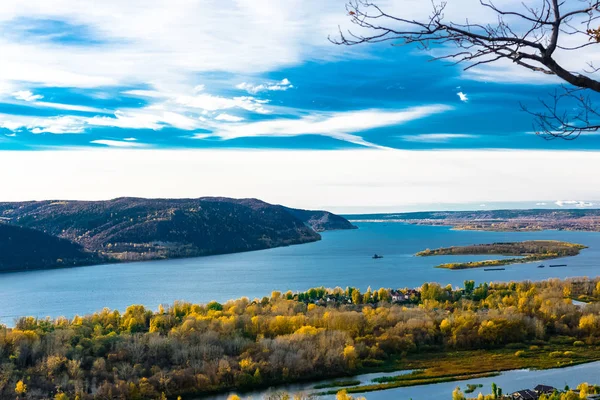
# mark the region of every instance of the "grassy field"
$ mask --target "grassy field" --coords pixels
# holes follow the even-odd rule
[[[372,384],[348,387],[348,393],[359,393],[403,387],[480,378],[498,375],[502,371],[518,369],[542,369],[561,368],[594,361],[600,360],[600,346],[575,346],[571,343],[565,344],[547,344],[524,345],[522,349],[509,348],[490,350],[462,351],[439,353],[423,353],[410,355],[405,358],[393,361],[393,365],[396,370],[414,370],[411,374],[397,375],[391,375],[375,379]],[[334,394],[336,391],[326,391],[318,394]]]
[[[348,380],[339,380],[335,381],[325,384],[319,384],[314,386],[314,389],[318,389],[333,388],[351,386],[355,386],[360,384],[359,380],[350,379]]]

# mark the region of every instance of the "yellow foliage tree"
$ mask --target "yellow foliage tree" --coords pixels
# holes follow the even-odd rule
[[[355,368],[356,366],[357,354],[355,347],[351,345],[347,345],[344,349],[343,351],[343,355],[344,357],[347,361],[350,368]]]
[[[16,394],[20,396],[26,393],[27,391],[27,385],[21,380],[20,380],[16,383],[15,392]]]
[[[456,387],[454,391],[452,393],[452,400],[465,400],[465,397],[463,393],[460,389],[459,387]]]

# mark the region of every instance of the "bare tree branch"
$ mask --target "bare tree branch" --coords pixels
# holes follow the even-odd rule
[[[537,132],[545,137],[571,139],[583,133],[600,130],[600,117],[594,108],[589,96],[581,94],[580,90],[600,93],[600,81],[591,76],[600,70],[588,63],[592,70],[570,71],[557,61],[555,53],[579,50],[600,43],[600,28],[591,27],[600,17],[600,0],[536,0],[537,6],[522,5],[522,10],[505,10],[500,8],[491,0],[479,0],[480,5],[495,12],[498,18],[496,24],[460,23],[446,21],[444,12],[448,3],[432,1],[432,11],[428,18],[415,20],[389,14],[370,0],[350,0],[346,7],[351,22],[368,35],[341,30],[336,38],[329,38],[334,44],[347,45],[393,41],[395,45],[416,44],[423,49],[439,48],[446,49],[451,46],[459,50],[435,58],[467,64],[465,70],[505,60],[537,73],[556,76],[571,86],[564,88],[562,93],[550,96],[554,104],[542,100],[542,112],[534,112],[522,107],[536,118]],[[575,103],[577,108],[575,112],[560,113],[558,105]],[[574,38],[581,42],[575,45],[561,45],[561,36]],[[579,3],[579,7],[573,7],[573,3]]]

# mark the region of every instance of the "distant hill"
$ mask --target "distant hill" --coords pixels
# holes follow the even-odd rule
[[[208,197],[196,199],[160,199],[122,198],[106,201],[45,201],[0,203],[0,216],[5,223],[45,233],[47,237],[64,239],[66,243],[80,246],[97,257],[111,261],[132,261],[208,255],[256,250],[317,241],[321,239],[318,232],[330,229],[349,229],[354,227],[343,218],[324,211],[310,211],[290,209],[282,206],[272,205],[256,199],[237,199]],[[0,252],[0,260],[4,257]]]
[[[348,216],[351,220],[360,221],[374,220],[383,221],[396,221],[414,224],[451,226],[457,229],[470,230],[509,231],[535,231],[548,229],[588,231],[600,231],[600,209],[529,209],[527,210],[489,210],[467,211],[449,211],[417,212],[386,214],[356,215]]]
[[[338,215],[325,211],[314,211],[284,208],[289,212],[312,227],[315,231],[320,232],[330,230],[335,230],[356,229],[356,226],[352,225],[347,219]]]
[[[64,239],[58,238],[36,230],[0,223],[0,272],[33,269],[61,267],[100,263],[101,259],[93,253],[86,252],[81,246]]]

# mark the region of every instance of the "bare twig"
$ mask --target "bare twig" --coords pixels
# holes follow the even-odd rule
[[[491,0],[479,0],[480,5],[495,12],[498,16],[496,24],[458,23],[446,20],[444,12],[448,3],[432,1],[432,13],[422,20],[415,20],[389,14],[370,0],[350,0],[346,7],[352,23],[369,34],[361,34],[351,31],[344,32],[340,29],[338,37],[329,39],[335,44],[350,45],[391,41],[396,45],[416,44],[423,49],[429,49],[435,46],[454,47],[458,50],[436,58],[467,64],[465,70],[504,60],[508,60],[533,72],[556,76],[570,85],[561,92],[550,96],[553,102],[542,101],[542,112],[534,112],[522,107],[536,118],[537,132],[543,137],[572,139],[585,132],[594,132],[600,129],[600,120],[589,96],[579,91],[600,92],[600,81],[592,77],[598,70],[590,63],[591,70],[585,70],[580,73],[569,70],[561,65],[554,56],[556,52],[579,50],[600,43],[600,29],[592,26],[600,17],[600,0],[537,0],[538,7],[523,5],[522,10],[506,10],[499,7]],[[576,110],[560,113],[559,105],[567,102],[576,104]],[[573,45],[560,44],[562,35],[576,38],[580,43]],[[510,25],[516,20],[528,26],[515,27]]]

